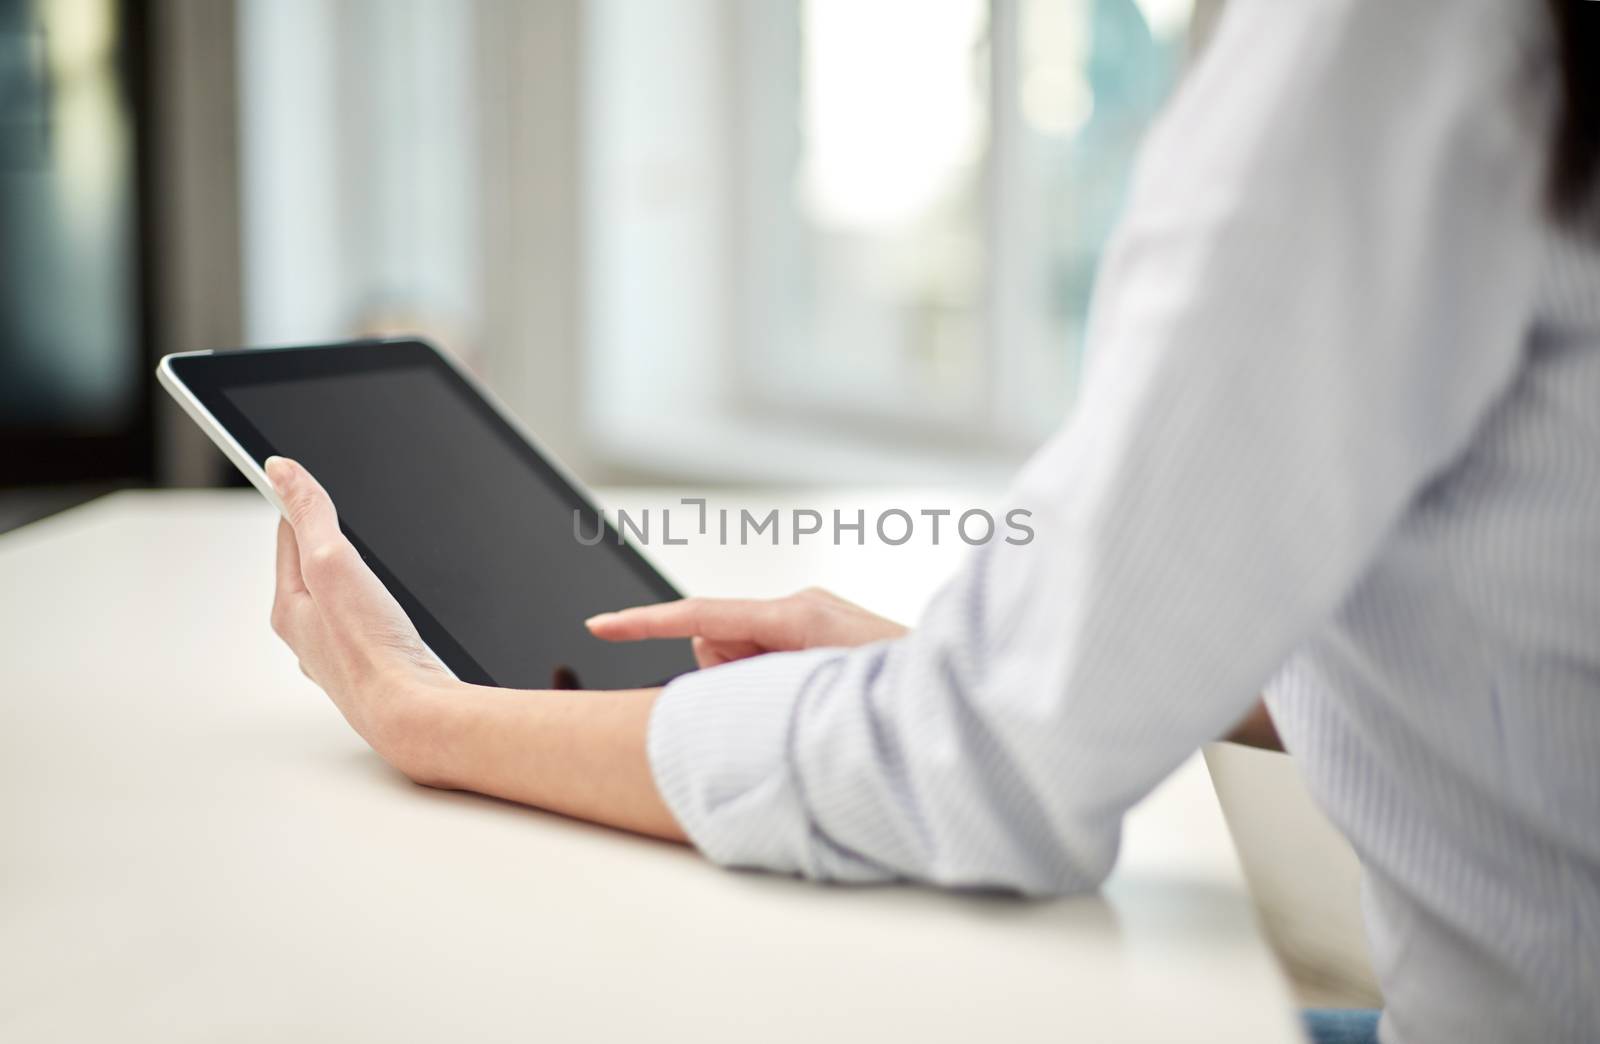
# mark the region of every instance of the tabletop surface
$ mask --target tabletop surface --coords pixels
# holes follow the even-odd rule
[[[1205,768],[1195,758],[1129,816],[1121,861],[1102,894],[1046,903],[910,887],[841,888],[715,868],[686,848],[648,841],[495,800],[416,787],[375,758],[268,631],[274,513],[254,492],[120,493],[0,538],[0,1039],[22,1041],[612,1040],[641,1033],[701,1041],[970,1040],[1297,1040],[1287,990],[1260,936]],[[905,619],[960,560],[960,544],[901,547],[760,547],[722,555],[702,545],[651,548],[650,555],[694,593],[775,593],[814,582]],[[615,491],[609,505],[676,504],[661,492]],[[870,508],[887,501],[838,491],[805,501]],[[797,503],[775,494],[739,500],[740,506]]]

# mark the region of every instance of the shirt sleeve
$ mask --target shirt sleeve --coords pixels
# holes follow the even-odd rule
[[[1275,669],[1347,597],[1412,499],[1464,450],[1482,416],[1517,374],[1538,269],[1549,104],[1531,25],[1496,0],[1234,0],[1211,48],[1145,146],[1126,218],[1102,266],[1090,331],[1091,373],[1073,420],[1022,471],[1006,504],[1032,511],[1033,541],[979,547],[906,638],[865,647],[766,656],[684,676],[667,687],[654,710],[648,751],[660,790],[693,841],[713,860],[841,880],[909,879],[1046,894],[1094,887],[1114,863],[1123,813],[1198,747],[1239,720]]]

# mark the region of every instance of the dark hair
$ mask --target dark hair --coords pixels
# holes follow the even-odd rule
[[[1554,137],[1550,188],[1552,204],[1558,216],[1576,220],[1590,212],[1600,178],[1600,4],[1592,0],[1545,0],[1555,23],[1561,82],[1561,107]]]

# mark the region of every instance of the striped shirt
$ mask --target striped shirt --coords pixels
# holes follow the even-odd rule
[[[1544,205],[1558,68],[1543,5],[1532,0],[1233,0],[1217,36],[1145,144],[1125,218],[1103,262],[1090,325],[1091,371],[1074,417],[1019,474],[1009,501],[1032,510],[1036,540],[978,548],[904,640],[767,656],[696,673],[670,684],[653,713],[649,751],[659,788],[693,841],[713,860],[851,882],[901,878],[1053,895],[1095,887],[1114,863],[1123,813],[1204,742],[1226,733],[1262,691],[1313,792],[1362,858],[1369,940],[1386,1001],[1386,1041],[1600,1040],[1600,250],[1560,230]]]

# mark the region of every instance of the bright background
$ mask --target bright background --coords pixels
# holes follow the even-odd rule
[[[1068,414],[1081,361],[1083,325],[1098,252],[1118,211],[1137,139],[1182,72],[1214,4],[1171,0],[0,0],[0,341],[0,484],[33,490],[92,483],[208,484],[229,474],[147,380],[153,360],[170,349],[338,340],[380,332],[422,332],[467,360],[559,455],[590,481],[735,483],[964,482],[999,479]]]

